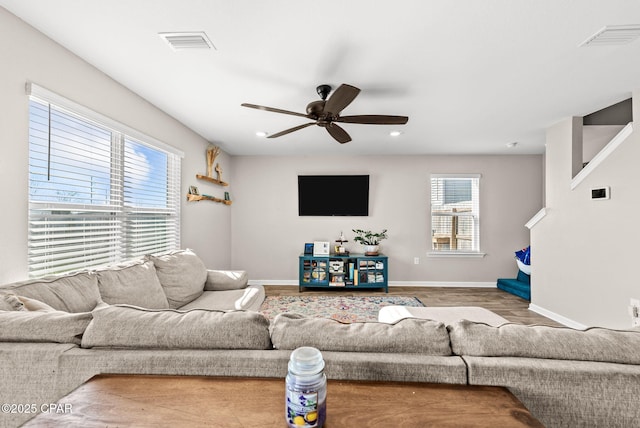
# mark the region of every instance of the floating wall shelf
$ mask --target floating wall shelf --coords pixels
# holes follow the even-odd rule
[[[191,202],[195,201],[208,200],[210,201],[222,203],[226,205],[231,205],[233,201],[217,198],[212,196],[204,195],[199,195],[187,194],[187,201]]]
[[[225,182],[206,175],[196,174],[196,178],[208,181],[222,186],[228,186],[229,184]]]

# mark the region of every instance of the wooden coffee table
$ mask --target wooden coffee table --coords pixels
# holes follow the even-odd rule
[[[42,413],[24,425],[30,427],[44,426],[121,427],[178,427],[287,427],[284,416],[284,379],[127,375],[98,375],[57,402],[60,408],[71,410],[65,413]],[[355,427],[497,427],[543,427],[506,388],[498,387],[393,382],[345,381],[328,380],[326,428]]]

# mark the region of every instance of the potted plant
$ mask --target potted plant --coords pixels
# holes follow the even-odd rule
[[[387,229],[383,229],[380,233],[375,233],[369,230],[353,229],[352,231],[356,234],[355,241],[365,246],[365,255],[373,256],[378,255],[379,247],[379,242],[389,237],[386,235]]]

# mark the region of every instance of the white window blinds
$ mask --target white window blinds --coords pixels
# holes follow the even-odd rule
[[[132,258],[146,254],[162,252],[177,248],[179,244],[179,216],[174,215],[179,209],[180,160],[176,157],[150,148],[138,142],[125,138],[123,162],[124,172],[124,235],[126,254],[126,258]]]
[[[432,174],[431,179],[431,225],[432,251],[439,252],[464,253],[479,252],[479,188],[480,174],[457,175],[453,174]]]
[[[32,277],[65,272],[122,261],[151,253],[157,253],[179,248],[179,223],[180,155],[144,142],[138,133],[135,139],[114,126],[114,122],[96,116],[89,118],[31,93],[29,116],[29,220],[28,249],[29,273]]]

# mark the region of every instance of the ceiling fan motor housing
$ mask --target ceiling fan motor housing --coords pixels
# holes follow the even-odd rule
[[[313,101],[308,104],[306,108],[306,110],[307,114],[311,116],[312,118],[316,119],[321,116],[324,110],[325,102],[324,100],[316,100],[318,101]]]

